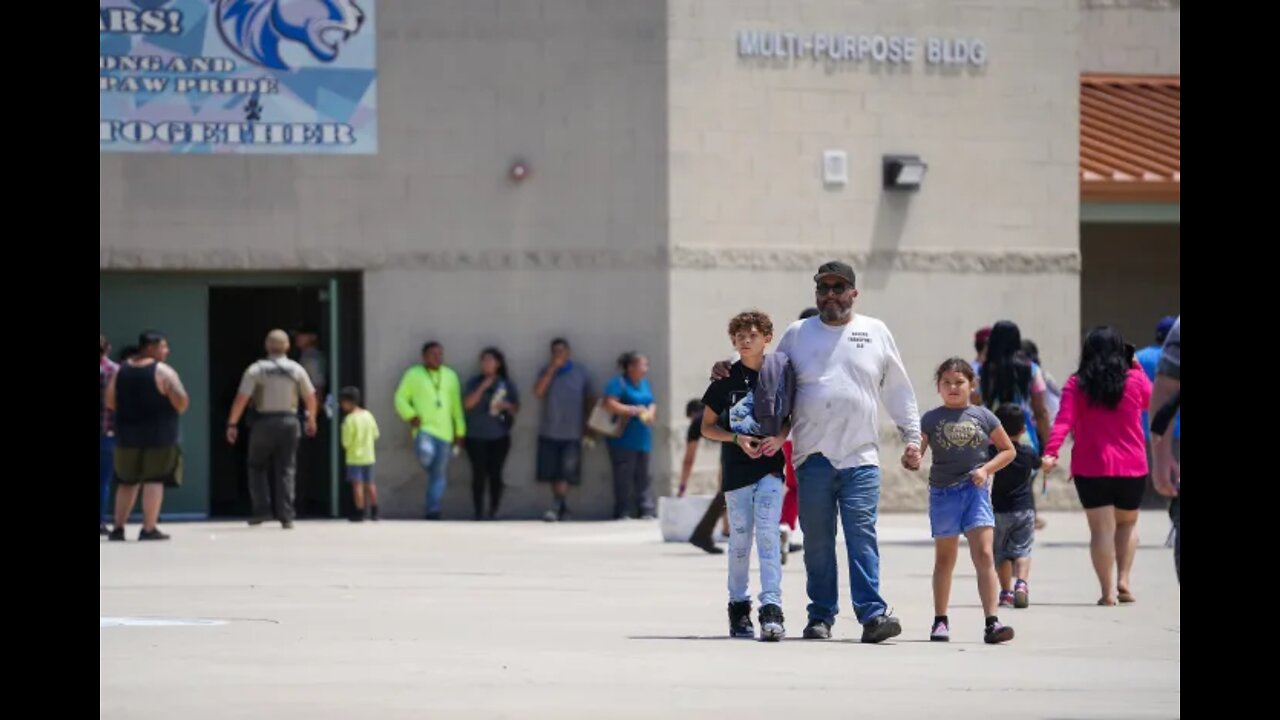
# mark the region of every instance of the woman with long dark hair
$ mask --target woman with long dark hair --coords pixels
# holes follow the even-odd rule
[[[627,419],[622,435],[607,441],[613,472],[615,495],[614,520],[628,516],[647,519],[656,517],[654,502],[650,490],[649,460],[652,448],[652,424],[657,416],[654,398],[647,376],[649,364],[645,356],[635,352],[626,352],[618,358],[619,373],[608,382],[604,392],[606,408],[613,413]]]
[[[1135,602],[1131,591],[1130,574],[1137,545],[1136,525],[1148,470],[1142,414],[1150,402],[1152,383],[1132,357],[1132,350],[1114,328],[1103,326],[1093,329],[1085,339],[1078,370],[1064,385],[1060,408],[1044,453],[1043,469],[1047,475],[1057,463],[1058,454],[1068,433],[1074,436],[1071,472],[1080,501],[1086,510],[1091,536],[1090,553],[1102,592],[1098,605]]]
[[[1034,365],[1039,367],[1046,384],[1045,403],[1050,425],[1056,417],[1060,403],[1062,387],[1044,366],[1040,358],[1040,353],[1038,347],[1032,339],[1024,339],[1022,343],[1023,352]]]
[[[519,395],[515,384],[509,379],[505,357],[496,347],[484,348],[480,356],[480,373],[469,380],[465,389],[464,407],[466,411],[467,436],[465,441],[473,472],[472,488],[475,519],[495,519],[504,488],[502,473],[510,447],[510,431],[519,408]],[[486,485],[489,497],[488,514],[484,515],[484,505]]]
[[[1045,397],[1047,387],[1041,369],[1023,352],[1021,332],[1015,323],[1006,320],[995,323],[988,338],[986,356],[981,366],[979,389],[975,404],[983,404],[993,412],[1003,403],[1015,403],[1023,408],[1027,426],[1035,431],[1027,433],[1027,439],[1038,453],[1043,448],[1050,431],[1050,422]]]

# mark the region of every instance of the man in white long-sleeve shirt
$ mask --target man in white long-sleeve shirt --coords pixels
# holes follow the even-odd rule
[[[835,541],[837,512],[842,522],[850,570],[851,595],[857,619],[863,625],[862,642],[878,643],[898,635],[902,628],[879,593],[879,553],[875,529],[880,491],[878,397],[882,397],[907,447],[901,462],[908,467],[920,466],[920,420],[914,393],[891,333],[882,321],[852,312],[857,293],[853,268],[841,262],[827,262],[815,274],[818,315],[792,324],[784,333],[776,349],[789,357],[796,374],[797,390],[792,419],[793,462],[798,475],[800,523],[805,537],[804,552],[809,600],[805,639],[827,639],[838,611],[839,599]]]

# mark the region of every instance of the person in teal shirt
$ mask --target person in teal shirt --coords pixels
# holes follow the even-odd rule
[[[645,356],[635,352],[627,352],[618,358],[619,373],[608,382],[604,390],[606,409],[622,417],[626,424],[622,435],[607,441],[612,466],[615,492],[614,520],[629,516],[650,519],[656,517],[649,472],[649,460],[652,449],[652,425],[656,417],[654,398],[647,376],[649,364]]]

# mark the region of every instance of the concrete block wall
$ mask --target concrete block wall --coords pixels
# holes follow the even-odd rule
[[[650,354],[660,410],[653,470],[658,491],[672,487],[684,441],[683,402],[704,390],[708,365],[729,350],[723,327],[729,315],[752,305],[772,313],[780,330],[811,300],[812,269],[831,256],[850,260],[860,272],[861,310],[890,322],[924,409],[934,402],[930,372],[945,355],[970,355],[972,330],[1000,318],[1016,319],[1039,344],[1050,372],[1064,379],[1078,352],[1081,301],[1078,179],[1078,75],[1087,72],[1178,72],[1178,3],[1166,0],[792,0],[382,0],[378,7],[380,152],[370,157],[100,155],[100,266],[105,270],[207,271],[356,270],[364,272],[367,393],[384,426],[380,474],[393,514],[417,514],[424,482],[390,409],[390,393],[426,338],[442,340],[450,364],[466,377],[484,344],[503,347],[526,399],[508,469],[508,509],[516,516],[534,516],[546,500],[532,479],[537,406],[529,392],[551,336],[566,335],[602,386],[618,353],[632,348]],[[901,35],[925,39],[980,39],[987,49],[987,64],[956,69],[915,61],[908,66],[740,58],[736,41],[740,31]],[[917,153],[930,167],[920,192],[901,194],[881,190],[881,155]],[[603,448],[590,453],[580,506],[587,514],[605,515],[612,500]],[[885,509],[919,507],[923,497],[920,480],[889,471]],[[453,462],[446,512],[469,512],[469,466]],[[827,187],[820,176],[823,150],[845,150],[849,161],[848,185]],[[703,488],[714,478],[715,447],[707,445],[698,467]],[[520,157],[533,171],[522,185],[509,182],[506,170]]]
[[[1180,75],[1180,0],[1081,0],[1080,71],[1087,73]]]
[[[938,403],[931,372],[948,355],[972,356],[972,332],[998,319],[1015,319],[1039,344],[1050,368],[1061,375],[1075,362],[1079,319],[1077,2],[1010,1],[990,3],[862,1],[734,2],[727,0],[673,0],[669,4],[670,241],[672,248],[671,397],[682,400],[704,390],[709,360],[729,353],[724,322],[739,310],[756,306],[772,314],[779,333],[812,301],[812,273],[822,261],[835,256],[852,262],[861,275],[859,310],[887,321],[906,360],[922,411]],[[907,66],[739,57],[737,39],[740,31],[902,35],[917,38],[981,39],[989,52],[986,66],[942,70],[919,59]],[[920,509],[926,502],[923,479],[897,467],[901,451],[883,411],[883,509]],[[881,156],[890,153],[918,154],[930,166],[922,188],[913,194],[882,191]],[[848,152],[849,184],[829,187],[821,179],[822,153],[829,149]],[[703,483],[714,477],[712,464],[700,472]]]
[[[377,6],[380,153],[366,157],[100,155],[100,266],[105,270],[360,270],[365,273],[366,393],[384,428],[378,459],[388,515],[419,515],[425,481],[409,453],[408,438],[391,410],[391,392],[426,338],[439,339],[463,379],[476,369],[476,355],[485,343],[503,347],[527,400],[508,465],[508,513],[532,518],[548,503],[533,481],[537,405],[530,387],[552,336],[569,336],[602,387],[619,352],[634,348],[654,356],[654,379],[665,388],[667,306],[666,249],[666,16],[664,3],[611,0],[381,0]],[[575,510],[601,515],[612,502],[612,489],[599,479],[608,464],[601,447],[587,457],[589,481]],[[463,457],[452,464],[445,511],[455,517],[470,514],[469,465]],[[507,169],[518,157],[527,161],[532,174],[520,185],[509,182]]]

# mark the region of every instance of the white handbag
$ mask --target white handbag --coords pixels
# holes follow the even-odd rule
[[[596,403],[587,421],[588,428],[594,432],[604,437],[611,438],[621,437],[630,418],[617,415],[608,410],[605,404],[605,399],[601,398]]]

